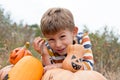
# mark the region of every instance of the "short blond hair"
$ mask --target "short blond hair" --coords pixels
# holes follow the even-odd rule
[[[73,16],[71,12],[67,9],[63,8],[51,8],[47,10],[43,15],[41,21],[41,25],[40,25],[42,33],[44,34],[42,35],[49,34],[55,34],[61,30],[63,30],[67,29],[71,31],[72,31],[75,25],[74,22]]]

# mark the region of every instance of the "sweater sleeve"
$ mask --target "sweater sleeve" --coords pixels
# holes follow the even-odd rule
[[[85,70],[93,70],[93,66],[94,62],[93,57],[91,46],[92,46],[91,43],[90,39],[88,35],[88,33],[84,33],[81,39],[81,43],[80,44],[84,46],[85,52],[83,58],[84,71]]]

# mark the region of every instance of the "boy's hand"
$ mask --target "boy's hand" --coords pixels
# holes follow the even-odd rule
[[[34,39],[33,44],[34,49],[41,54],[45,54],[49,52],[47,52],[47,47],[45,45],[45,40],[40,37],[38,37]]]
[[[44,73],[48,70],[55,68],[61,68],[62,66],[62,64],[60,63],[56,63],[58,64],[53,64],[45,66],[44,69]]]

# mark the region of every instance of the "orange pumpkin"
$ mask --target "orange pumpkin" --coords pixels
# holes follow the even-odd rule
[[[68,70],[61,69],[59,68],[55,68],[57,69],[52,69],[47,71],[43,76],[41,80],[107,80],[103,75],[98,72],[89,70],[78,70],[78,71],[74,73]]]
[[[4,67],[0,70],[0,80],[3,80],[4,78],[12,68],[14,66],[12,65],[8,65]]]
[[[9,60],[11,64],[15,64],[24,56],[32,55],[32,53],[28,50],[29,46],[29,42],[25,42],[27,43],[22,47],[15,48],[15,49],[11,51],[10,55]]]
[[[24,56],[23,58],[19,60],[9,72],[8,75],[7,75],[5,80],[41,80],[41,78],[43,74],[43,67],[41,62],[36,58],[32,56]]]
[[[78,70],[83,70],[83,69],[82,65],[81,67],[82,63],[81,61],[84,54],[84,47],[82,45],[78,44],[73,44],[75,45],[69,45],[67,49],[67,56],[64,60],[62,64],[63,69],[66,69],[71,71],[74,72]]]

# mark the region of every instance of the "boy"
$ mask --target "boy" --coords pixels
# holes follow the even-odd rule
[[[41,20],[41,30],[43,34],[46,39],[45,41],[42,37],[38,37],[34,40],[33,45],[36,51],[37,51],[41,54],[42,58],[42,61],[44,66],[45,71],[49,69],[58,67],[62,67],[62,62],[65,58],[67,53],[66,54],[66,49],[68,45],[73,44],[78,44],[83,45],[86,52],[84,54],[83,61],[83,65],[80,65],[84,67],[84,70],[92,70],[93,68],[93,57],[91,49],[91,43],[89,38],[87,34],[79,33],[78,32],[78,28],[75,26],[73,16],[71,12],[67,9],[63,8],[49,8],[44,14]]]

